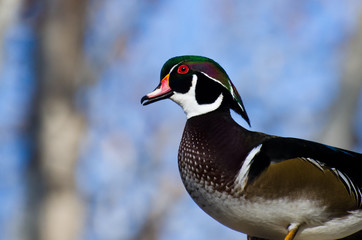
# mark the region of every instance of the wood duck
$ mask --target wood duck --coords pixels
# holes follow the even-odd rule
[[[239,114],[250,125],[249,119],[239,94],[223,68],[217,63],[209,58],[198,56],[180,56],[169,59],[161,69],[161,81],[155,90],[141,98],[141,104],[146,105],[168,97],[182,107],[187,116],[187,120],[178,152],[178,164],[181,177],[187,191],[200,208],[219,222],[237,231],[248,234],[249,239],[292,240],[362,239],[362,196],[361,192],[362,180],[361,166],[362,162],[362,154],[306,140],[274,136],[247,130],[235,122],[230,114],[230,109]]]

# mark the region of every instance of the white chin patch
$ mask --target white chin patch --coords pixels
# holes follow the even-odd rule
[[[215,101],[215,102],[208,104],[199,104],[196,99],[195,93],[197,78],[198,80],[197,75],[194,74],[192,80],[192,85],[190,89],[187,93],[180,93],[174,92],[174,94],[169,98],[181,106],[186,114],[188,119],[192,117],[200,115],[216,110],[221,104],[223,99],[223,95],[221,93],[219,96]]]

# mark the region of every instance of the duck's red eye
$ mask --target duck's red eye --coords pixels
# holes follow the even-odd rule
[[[177,70],[177,73],[181,74],[185,74],[189,72],[189,67],[186,65],[180,65]]]

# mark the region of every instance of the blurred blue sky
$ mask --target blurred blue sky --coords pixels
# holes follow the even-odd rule
[[[259,1],[207,0],[193,1],[146,1],[107,0],[103,1],[90,1],[84,40],[85,55],[97,73],[95,82],[81,90],[77,99],[88,123],[85,140],[82,144],[76,174],[80,192],[84,197],[87,211],[84,232],[81,239],[94,240],[133,239],[148,216],[164,202],[171,205],[162,220],[160,231],[160,239],[190,240],[195,239],[243,239],[240,234],[221,225],[202,212],[185,192],[178,175],[177,162],[177,151],[186,118],[180,108],[170,101],[163,101],[146,107],[140,106],[140,98],[158,85],[160,69],[166,60],[174,56],[187,54],[202,55],[212,58],[222,65],[236,86],[243,100],[254,130],[278,135],[317,139],[328,119],[328,111],[338,95],[342,68],[349,40],[355,33],[361,12],[361,1],[289,1],[285,0]],[[35,64],[37,42],[34,26],[24,16],[5,33],[1,54],[0,83],[0,239],[17,239],[14,233],[25,203],[25,170],[30,161],[31,139],[25,130],[28,126],[37,82]],[[362,120],[362,99],[356,116],[359,144],[352,149],[362,152],[362,128],[358,125]],[[168,191],[177,197],[169,200]],[[247,125],[238,119],[245,128]]]

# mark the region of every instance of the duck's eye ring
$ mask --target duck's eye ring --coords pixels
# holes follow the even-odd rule
[[[177,73],[181,74],[185,74],[189,72],[189,67],[186,65],[180,65],[177,70]]]

